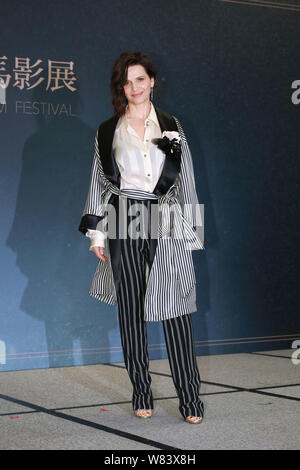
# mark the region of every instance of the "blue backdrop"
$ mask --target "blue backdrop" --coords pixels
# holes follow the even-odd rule
[[[292,340],[300,337],[298,280],[299,276],[299,167],[298,152],[300,110],[292,86],[299,77],[298,49],[300,10],[296,3],[252,1],[188,0],[157,0],[105,1],[53,0],[49,2],[2,0],[0,20],[1,49],[0,53],[1,205],[1,242],[0,371],[123,361],[116,308],[100,302],[87,294],[98,260],[88,249],[90,241],[77,231],[87,192],[92,159],[94,135],[99,124],[114,113],[110,102],[109,81],[113,63],[123,50],[140,50],[148,54],[159,70],[160,93],[154,93],[154,104],[181,120],[193,155],[199,201],[205,205],[205,234],[206,250],[193,253],[196,266],[198,311],[192,314],[197,355],[218,354],[273,349],[290,348]],[[167,357],[161,323],[148,323],[150,360]]]

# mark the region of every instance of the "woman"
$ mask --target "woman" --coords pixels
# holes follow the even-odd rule
[[[188,423],[201,423],[204,413],[204,406],[199,396],[201,382],[194,349],[192,323],[190,313],[196,311],[195,294],[195,275],[191,250],[204,248],[196,232],[196,207],[198,203],[191,156],[181,125],[177,119],[153,105],[153,89],[156,84],[157,71],[147,56],[139,52],[123,52],[115,63],[111,77],[112,103],[116,114],[100,125],[95,138],[95,151],[89,190],[79,229],[84,234],[90,238],[90,250],[100,259],[89,293],[99,300],[118,306],[120,331],[125,364],[133,387],[132,405],[136,417],[147,418],[152,417],[153,403],[147,346],[146,321],[162,321],[172,376],[179,399],[179,412]],[[108,213],[114,215],[113,222],[109,222],[105,217]]]

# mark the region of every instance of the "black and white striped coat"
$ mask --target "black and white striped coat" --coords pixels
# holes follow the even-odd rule
[[[166,226],[169,230],[166,236],[159,236],[156,241],[150,239],[150,249],[151,267],[147,277],[147,285],[144,306],[144,320],[149,321],[158,321],[175,317],[196,311],[196,280],[192,254],[192,250],[205,249],[198,231],[200,206],[196,191],[192,157],[182,126],[176,117],[168,114],[156,106],[155,108],[161,131],[176,131],[180,133],[181,153],[179,160],[167,153],[161,175],[153,192],[162,210],[163,217],[159,229],[160,233],[166,234]],[[97,229],[98,222],[103,219],[106,205],[109,201],[116,209],[117,215],[122,194],[120,190],[120,172],[114,156],[112,145],[115,130],[119,117],[114,115],[99,126],[95,139],[95,149],[87,198],[78,229],[85,235],[88,229]],[[110,238],[105,249],[108,261],[99,260],[89,292],[91,296],[99,300],[112,305],[117,305],[117,291],[119,283],[120,263],[120,244],[118,238]],[[175,208],[174,226],[167,220],[168,212]],[[184,238],[171,236],[181,227]]]

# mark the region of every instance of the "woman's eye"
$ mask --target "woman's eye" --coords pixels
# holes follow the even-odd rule
[[[142,77],[138,78],[139,81],[143,81],[144,79],[144,77]],[[124,86],[128,86],[129,84],[129,83],[127,80],[124,85]]]

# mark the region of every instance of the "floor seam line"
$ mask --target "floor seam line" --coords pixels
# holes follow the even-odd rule
[[[110,433],[120,437],[126,438],[126,439],[142,443],[158,449],[181,450],[180,448],[174,447],[145,438],[141,436],[136,435],[123,431],[116,429],[90,421],[60,412],[56,412],[41,406],[33,404],[29,402],[0,394],[0,399],[12,402],[17,402],[23,406],[31,407],[37,411],[72,422],[101,430],[104,432]]]

